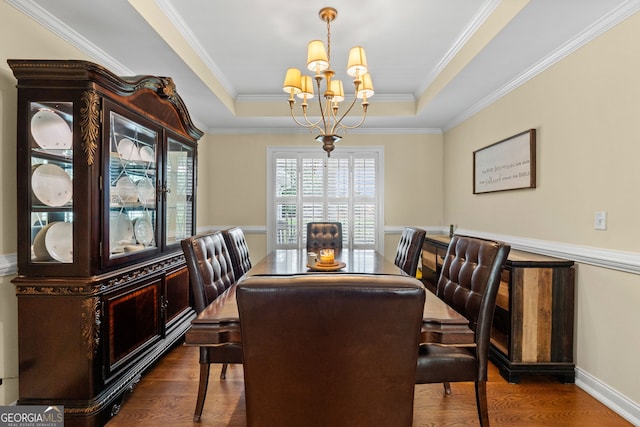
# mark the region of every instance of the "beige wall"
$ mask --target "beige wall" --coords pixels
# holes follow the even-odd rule
[[[445,162],[444,195],[445,223],[455,223],[462,228],[513,236],[621,251],[637,252],[640,233],[640,200],[638,196],[640,147],[640,42],[640,14],[636,14],[497,102],[445,134],[444,153]],[[576,296],[576,365],[635,402],[640,403],[640,366],[637,362],[640,352],[637,327],[640,323],[640,285],[637,275],[578,264]],[[472,195],[472,151],[525,130],[537,128],[537,189],[477,195]],[[594,211],[608,211],[607,231],[594,231]]]
[[[27,17],[5,2],[0,2],[0,81],[0,256],[14,255],[17,247],[17,221],[15,208],[16,202],[16,127],[17,115],[16,111],[17,99],[16,81],[5,59],[35,58],[58,59],[90,59],[85,55]],[[11,276],[0,277],[0,378],[6,378],[0,386],[0,405],[6,405],[16,401],[18,396],[17,301],[14,287],[10,282]]]
[[[266,155],[268,146],[316,146],[321,152],[321,145],[313,140],[313,136],[308,134],[291,135],[207,135],[199,144],[199,167],[197,219],[199,229],[219,228],[229,225],[253,226],[259,229],[266,227]],[[369,146],[384,147],[384,191],[385,226],[394,228],[406,225],[440,225],[442,221],[442,136],[438,134],[424,135],[364,135],[357,134],[346,136],[338,145],[336,150],[346,146]],[[266,235],[263,231],[256,234],[249,233],[247,237],[252,257],[258,261],[266,252]],[[385,236],[385,255],[393,260],[399,235]],[[425,197],[428,186],[429,198]]]

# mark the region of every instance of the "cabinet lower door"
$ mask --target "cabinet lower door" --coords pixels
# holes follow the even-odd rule
[[[162,313],[162,277],[155,277],[105,296],[105,319],[107,332],[104,336],[108,343],[105,345],[107,377],[111,376],[122,368],[135,361],[148,347],[153,345],[163,338],[164,331]]]

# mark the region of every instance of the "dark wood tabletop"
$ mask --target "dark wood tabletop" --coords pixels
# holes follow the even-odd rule
[[[338,262],[344,262],[345,266],[333,273],[389,274],[396,275],[406,275],[401,269],[378,252],[374,250],[359,249],[349,250],[335,250],[335,260]],[[282,275],[305,274],[314,272],[307,265],[307,251],[294,249],[279,249],[271,252],[264,258],[252,267],[246,274],[247,276],[264,275]]]
[[[235,283],[202,311],[193,321],[185,336],[185,344],[196,346],[216,346],[234,342],[241,342],[240,324],[235,292],[236,288]],[[474,332],[469,328],[468,320],[454,310],[427,289],[424,311],[421,343],[436,343],[445,345],[470,346],[474,345]],[[266,275],[314,274],[306,266],[306,250],[277,250],[270,253],[247,272],[246,276]],[[343,262],[347,265],[336,273],[389,274],[406,275],[401,269],[374,250],[344,250],[336,254],[336,259]]]

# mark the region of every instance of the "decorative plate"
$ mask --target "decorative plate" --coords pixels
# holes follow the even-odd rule
[[[31,133],[36,142],[41,148],[50,149],[70,149],[72,146],[72,133],[71,129],[65,120],[58,114],[51,110],[45,109],[41,109],[32,117],[30,123]]]
[[[138,193],[136,185],[128,176],[120,177],[116,183],[115,189],[118,195],[123,203],[130,203],[138,201]]]
[[[50,256],[57,261],[65,263],[73,263],[73,227],[72,223],[66,222],[54,222],[46,232],[45,237],[45,246]]]
[[[139,150],[139,156],[142,161],[151,162],[155,162],[155,153],[153,148],[149,146],[141,146]]]
[[[153,241],[153,228],[151,223],[148,219],[144,218],[137,218],[133,223],[135,237],[137,242],[145,246],[149,246]]]
[[[117,150],[123,159],[128,160],[139,160],[139,154],[137,146],[134,142],[126,138],[122,138],[117,145]]]
[[[52,164],[41,164],[33,169],[32,180],[31,184],[34,195],[39,201],[47,205],[56,207],[64,205],[71,200],[73,185],[70,176],[59,166]]]
[[[46,247],[45,240],[46,235],[48,230],[53,226],[54,222],[51,222],[42,227],[38,232],[35,237],[33,243],[33,251],[35,256],[37,260],[50,260],[51,258],[49,253]]]
[[[112,212],[110,216],[110,247],[112,252],[118,251],[122,251],[123,246],[131,244],[135,242],[134,237],[133,223],[126,214],[116,212]]]
[[[143,178],[138,181],[136,186],[138,195],[140,202],[147,206],[155,204],[155,196],[156,192],[155,187],[152,181],[148,178]]]

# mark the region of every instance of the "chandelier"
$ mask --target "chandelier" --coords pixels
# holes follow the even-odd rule
[[[340,105],[345,99],[342,81],[333,78],[335,73],[331,67],[331,38],[330,25],[337,15],[337,9],[326,7],[319,11],[319,16],[327,24],[327,49],[321,40],[314,40],[308,43],[307,69],[315,73],[314,77],[316,84],[320,117],[317,121],[310,120],[308,116],[308,100],[314,97],[314,85],[310,76],[302,75],[300,70],[296,68],[289,68],[286,73],[283,89],[289,96],[289,104],[293,120],[299,125],[308,129],[313,133],[318,132],[316,140],[323,143],[323,148],[329,157],[335,145],[342,137],[341,133],[349,129],[357,128],[365,122],[368,104],[368,100],[374,93],[371,77],[368,71],[366,58],[364,49],[360,46],[351,47],[348,60],[347,74],[353,77],[353,82],[355,89],[353,99],[345,109],[340,110]],[[361,119],[357,124],[349,126],[344,124],[343,120],[351,111],[358,99],[361,99],[362,113]],[[299,121],[294,112],[295,96],[302,99],[301,109],[304,120]],[[324,103],[319,94],[323,93]],[[322,84],[324,80],[324,92],[322,92]]]

